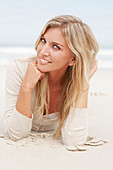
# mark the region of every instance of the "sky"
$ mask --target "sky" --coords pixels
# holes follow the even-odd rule
[[[37,39],[43,27],[47,21],[55,16],[64,14],[73,15],[74,15],[80,18],[85,23],[89,25],[98,42],[100,47],[113,48],[113,0],[58,0],[16,0],[0,0],[0,46],[6,45],[29,46],[34,46],[35,42]]]

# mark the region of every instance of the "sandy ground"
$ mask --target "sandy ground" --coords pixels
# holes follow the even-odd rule
[[[103,145],[97,146],[86,146],[87,150],[85,151],[76,151],[72,152],[67,150],[60,140],[53,140],[51,136],[45,139],[40,137],[35,134],[34,135],[17,142],[10,141],[6,138],[1,138],[4,133],[2,125],[3,125],[3,116],[5,105],[5,84],[6,66],[0,66],[0,136],[1,134],[0,143],[0,170],[41,170],[48,170],[46,169],[55,170],[113,170],[113,69],[102,69],[98,70],[90,82],[90,87],[88,104],[89,112],[89,135],[98,137],[98,138],[107,140],[108,142]]]

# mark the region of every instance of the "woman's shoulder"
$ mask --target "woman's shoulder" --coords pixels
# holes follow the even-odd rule
[[[35,54],[33,57],[33,55],[31,56],[26,57],[26,56],[21,58],[17,58],[13,60],[17,65],[22,65],[23,66],[30,63],[31,62],[36,59],[36,58]]]
[[[36,56],[31,55],[33,56],[31,56],[26,57],[25,55],[25,57],[13,59],[14,60],[10,62],[8,66],[8,70],[7,71],[11,73],[14,72],[18,73],[20,76],[21,74],[23,78],[25,74],[29,63],[36,59]]]

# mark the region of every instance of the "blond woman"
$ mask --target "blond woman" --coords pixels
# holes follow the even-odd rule
[[[58,16],[48,21],[42,31],[38,39],[35,44],[35,48],[37,52],[37,56],[29,58],[23,59],[16,59],[9,67],[7,72],[6,83],[6,105],[4,125],[6,135],[12,140],[16,140],[21,139],[28,136],[31,130],[42,133],[45,132],[49,132],[53,133],[55,139],[61,137],[64,144],[67,145],[80,145],[84,144],[87,139],[88,131],[88,116],[87,105],[88,97],[89,81],[97,69],[97,64],[96,55],[98,51],[98,44],[89,27],[78,18],[74,16],[68,15],[61,15],[63,16]]]

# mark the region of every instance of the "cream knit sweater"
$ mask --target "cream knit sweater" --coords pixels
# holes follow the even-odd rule
[[[30,131],[33,130],[39,132],[55,132],[55,131],[58,126],[58,112],[56,113],[49,114],[48,118],[44,115],[41,119],[37,119],[39,115],[38,114],[32,115],[32,118],[29,118],[23,115],[16,110],[16,104],[19,93],[20,88],[26,72],[28,65],[29,62],[33,61],[33,58],[26,58],[24,59],[15,59],[9,66],[7,71],[6,80],[6,107],[4,115],[4,124],[5,132],[8,137],[13,140],[16,140],[21,139],[29,135]],[[87,139],[88,131],[88,116],[87,109],[83,108],[84,109],[79,109],[72,107],[68,116],[63,125],[61,130],[62,136],[62,140],[65,145],[81,145],[85,143]],[[32,92],[32,96],[31,111],[32,112],[34,107],[36,94],[36,88],[34,88]]]

